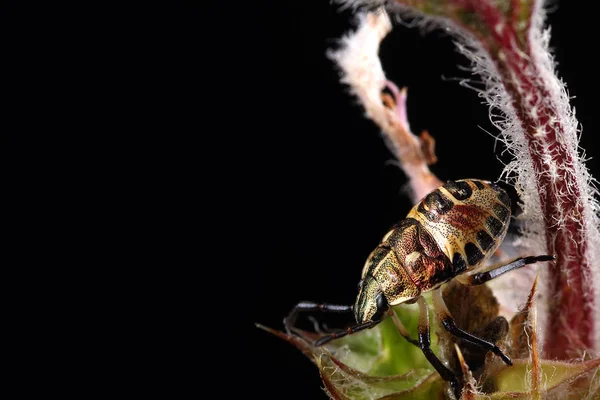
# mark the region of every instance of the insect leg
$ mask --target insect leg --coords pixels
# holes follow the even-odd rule
[[[313,324],[313,328],[316,333],[322,335],[331,333],[335,331],[334,329],[329,328],[325,322],[320,321],[316,318],[312,316],[307,316],[308,320]]]
[[[498,356],[508,365],[512,365],[511,359],[503,353],[503,352],[497,345],[475,336],[459,328],[456,324],[442,297],[442,293],[441,288],[438,288],[433,291],[432,295],[435,312],[440,319],[444,328],[453,335],[492,352]]]
[[[551,255],[541,255],[539,256],[532,256],[521,258],[519,258],[508,264],[496,267],[489,270],[471,275],[464,275],[456,278],[463,284],[473,286],[482,284],[512,270],[520,268],[524,266],[538,262],[555,260],[556,258]]]
[[[317,311],[337,313],[341,313],[352,312],[354,306],[348,305],[321,304],[313,302],[300,302],[292,309],[288,315],[284,320],[284,325],[288,333],[292,332],[297,318],[298,312],[312,312]]]
[[[316,341],[315,340],[314,346],[319,347],[335,339],[346,336],[365,329],[370,328],[381,321],[371,320],[358,324],[357,324],[347,328],[344,330],[332,333],[322,337]]]
[[[393,309],[392,308],[391,315],[394,323],[400,334],[409,342],[416,346],[420,347],[419,345],[419,341],[414,339],[410,338],[409,334],[407,330]]]
[[[421,296],[418,300],[418,304],[420,309],[418,329],[418,335],[419,339],[418,344],[427,359],[440,375],[444,381],[450,382],[451,385],[455,393],[457,398],[460,398],[460,392],[458,386],[458,382],[455,374],[442,363],[433,352],[430,347],[430,339],[429,316],[428,307],[424,298]]]

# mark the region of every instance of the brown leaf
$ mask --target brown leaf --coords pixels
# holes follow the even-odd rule
[[[421,149],[427,165],[432,165],[436,163],[438,159],[435,153],[435,139],[431,136],[427,130],[423,130],[420,135],[419,138]]]
[[[501,342],[507,334],[508,324],[505,318],[498,315],[499,305],[492,292],[486,285],[476,286],[465,286],[453,280],[443,288],[443,296],[447,306],[459,327],[466,331],[493,343]],[[488,351],[469,342],[459,339],[444,331],[440,331],[441,347],[446,349],[446,354],[453,370],[460,370],[460,363],[456,356],[453,345],[457,344],[460,348],[465,361],[477,381],[485,371],[486,360],[495,361],[494,355],[488,355]]]
[[[536,277],[526,303],[520,311],[511,319],[509,335],[510,339],[509,356],[513,358],[529,358],[530,354],[530,339],[532,336],[532,327],[530,323],[530,315],[533,309],[534,300],[537,284],[537,277]]]

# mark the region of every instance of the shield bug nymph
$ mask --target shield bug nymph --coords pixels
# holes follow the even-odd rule
[[[519,258],[509,264],[498,266],[482,271],[480,269],[501,243],[507,231],[511,213],[509,196],[500,186],[487,181],[472,179],[449,181],[427,195],[411,209],[406,218],[393,227],[369,256],[362,271],[358,294],[354,305],[337,305],[302,302],[296,305],[284,321],[287,331],[293,332],[297,313],[301,311],[353,312],[357,323],[342,331],[325,335],[315,342],[315,346],[321,346],[334,339],[375,326],[386,316],[392,316],[402,335],[412,343],[420,347],[426,357],[443,379],[457,389],[456,375],[442,363],[430,349],[430,339],[428,307],[421,293],[432,291],[434,311],[445,329],[454,335],[492,352],[501,358],[507,365],[512,365],[511,361],[498,346],[471,334],[458,327],[443,300],[441,286],[454,278],[464,285],[479,285],[517,268],[538,262],[554,260],[552,255],[544,255]],[[399,320],[391,310],[392,305],[417,302],[421,313],[418,329],[418,340],[411,339]]]

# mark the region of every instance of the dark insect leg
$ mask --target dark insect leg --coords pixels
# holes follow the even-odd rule
[[[370,328],[377,324],[379,321],[372,320],[349,327],[342,331],[332,333],[321,338],[317,340],[314,344],[315,347],[319,347],[333,340],[365,329]]]
[[[488,281],[506,273],[512,270],[520,268],[524,266],[538,262],[555,260],[555,257],[550,255],[541,255],[539,256],[532,256],[523,258],[519,258],[508,264],[497,267],[490,270],[478,273],[472,275],[462,276],[458,278],[461,283],[473,286],[482,284]]]
[[[418,300],[418,304],[420,309],[418,332],[419,339],[418,344],[427,359],[436,370],[444,381],[450,382],[457,399],[460,398],[460,390],[455,374],[444,365],[436,356],[430,348],[430,339],[429,316],[428,307],[422,295]]]
[[[512,365],[512,362],[510,358],[504,354],[500,348],[494,344],[473,335],[459,328],[456,324],[443,300],[441,288],[433,289],[433,299],[434,309],[444,328],[449,332],[457,337],[467,341],[494,353],[498,356],[508,365]]]
[[[290,333],[295,330],[294,326],[299,312],[313,312],[318,311],[336,313],[345,313],[352,312],[354,306],[348,305],[344,305],[322,304],[311,302],[300,302],[292,309],[288,315],[284,320],[284,325],[288,333]]]
[[[418,347],[420,347],[419,342],[419,341],[411,338],[407,330],[393,309],[392,309],[391,313],[392,319],[396,327],[401,335],[409,342]]]
[[[331,333],[335,331],[335,330],[328,327],[327,324],[323,322],[312,316],[307,316],[308,320],[313,324],[313,328],[315,332],[321,335],[323,335]]]

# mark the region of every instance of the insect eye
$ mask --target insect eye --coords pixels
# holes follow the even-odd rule
[[[360,280],[358,283],[357,290],[360,291],[363,283],[363,280]]]
[[[388,309],[388,303],[383,293],[381,293],[377,296],[376,301],[377,310],[380,312],[382,312]]]

